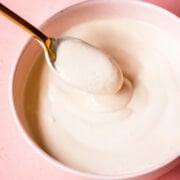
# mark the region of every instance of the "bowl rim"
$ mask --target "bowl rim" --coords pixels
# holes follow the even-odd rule
[[[135,178],[146,175],[164,167],[174,161],[180,157],[180,153],[172,155],[173,156],[167,159],[163,162],[155,165],[145,170],[137,171],[133,173],[129,173],[116,175],[100,175],[98,174],[81,171],[66,165],[57,160],[47,153],[40,147],[37,144],[28,134],[20,121],[16,110],[14,98],[14,89],[15,83],[14,85],[18,64],[19,64],[19,60],[26,51],[27,47],[31,44],[33,40],[30,36],[24,43],[23,47],[20,52],[19,56],[17,58],[16,62],[14,63],[10,73],[9,87],[9,93],[8,91],[9,96],[10,108],[13,115],[13,118],[17,127],[25,140],[31,147],[33,149],[51,164],[58,168],[60,168],[66,172],[82,177],[99,180],[117,180],[124,179]],[[46,19],[39,27],[39,29],[42,29],[48,25],[50,21],[57,16],[62,14],[63,13],[67,13],[72,9],[77,8],[83,5],[87,5],[92,3],[112,3],[116,2],[121,3],[132,4],[143,7],[153,9],[154,11],[158,11],[165,16],[169,16],[172,20],[179,23],[180,22],[180,18],[174,14],[160,7],[150,3],[138,0],[133,1],[131,0],[111,0],[111,2],[107,0],[86,0],[69,6],[59,11]]]

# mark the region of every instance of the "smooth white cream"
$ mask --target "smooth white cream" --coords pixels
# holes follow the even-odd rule
[[[41,140],[47,152],[65,164],[80,170],[100,174],[116,175],[144,170],[161,163],[180,152],[180,73],[179,69],[180,65],[180,44],[167,33],[149,24],[133,20],[125,19],[107,19],[89,22],[74,27],[64,34],[66,36],[73,36],[84,40],[96,47],[100,48],[115,60],[115,68],[111,61],[107,61],[107,66],[102,66],[102,72],[104,75],[104,79],[97,80],[95,76],[91,78],[93,67],[99,69],[95,58],[95,53],[91,58],[91,53],[86,49],[82,59],[77,57],[74,61],[69,61],[65,59],[57,66],[64,66],[63,72],[68,81],[77,83],[74,88],[71,83],[59,79],[46,65],[42,73],[40,80],[36,80],[38,86],[26,94],[36,99],[38,103],[38,109],[31,104],[27,108],[27,115],[31,122],[31,118],[36,118],[41,136]],[[120,67],[124,75],[124,82],[120,90],[113,94],[103,93],[105,78],[111,82],[111,74],[116,83],[122,78],[118,75]],[[64,52],[62,47],[59,52],[65,53],[70,56],[72,52]],[[86,74],[89,80],[81,76],[81,72]],[[112,83],[112,87],[106,87],[112,90],[117,84]],[[102,92],[102,95],[96,92]],[[81,45],[77,49],[81,49]],[[78,65],[76,68],[76,61]]]
[[[57,59],[55,63],[56,70],[57,70],[62,80],[66,82],[70,85],[74,87],[90,93],[99,94],[115,94],[121,87],[123,83],[123,76],[120,67],[117,66],[115,62],[111,57],[100,50],[76,38],[65,37],[58,47],[57,52]]]

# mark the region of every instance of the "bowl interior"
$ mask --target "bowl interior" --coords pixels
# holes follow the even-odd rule
[[[78,24],[96,19],[107,18],[115,18],[124,17],[144,21],[155,25],[159,27],[164,29],[180,40],[180,27],[179,23],[178,18],[171,14],[166,11],[152,5],[149,5],[145,3],[120,0],[110,0],[112,1],[104,0],[93,0],[95,1],[90,1],[76,5],[56,14],[44,23],[41,29],[46,35],[53,37],[60,36],[63,32],[67,30],[71,27]],[[19,126],[26,136],[35,144],[43,148],[43,145],[39,142],[35,132],[37,130],[33,128],[27,120],[24,109],[24,94],[27,80],[34,64],[38,62],[38,57],[42,55],[43,53],[42,49],[38,43],[34,40],[30,40],[26,45],[18,60],[14,70],[13,78],[12,83],[12,96],[13,106],[15,110],[16,116],[16,120]],[[132,176],[134,175],[126,175],[126,177]],[[40,67],[39,71],[42,69]],[[33,81],[32,84],[33,87]]]

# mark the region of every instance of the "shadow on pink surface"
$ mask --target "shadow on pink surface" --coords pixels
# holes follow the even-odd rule
[[[165,175],[158,179],[159,180],[176,180],[180,179],[180,165],[178,166],[174,169]]]
[[[170,11],[178,16],[180,16],[180,0],[145,0],[145,1],[155,4],[164,8]]]

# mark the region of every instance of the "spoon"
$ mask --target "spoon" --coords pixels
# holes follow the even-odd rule
[[[43,33],[28,22],[24,19],[12,11],[1,3],[0,4],[0,13],[1,13],[10,20],[22,28],[31,35],[40,43],[44,50],[46,62],[52,70],[66,82],[73,86],[89,93],[102,94],[113,94],[119,91],[123,84],[123,75],[121,70],[109,55],[101,51],[101,50],[86,42],[77,38],[71,37],[66,37],[56,38],[48,37]],[[93,58],[91,58],[91,54],[94,54]],[[67,51],[71,46],[71,50]],[[82,68],[84,64],[85,69]],[[71,58],[70,62],[67,61]]]

